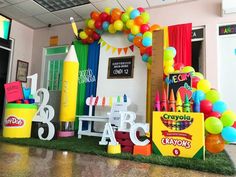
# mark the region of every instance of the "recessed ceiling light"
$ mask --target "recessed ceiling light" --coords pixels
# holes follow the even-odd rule
[[[90,3],[89,0],[33,0],[41,6],[45,8],[46,9],[51,12],[60,10],[67,9],[72,7],[79,6],[86,4],[89,4]]]

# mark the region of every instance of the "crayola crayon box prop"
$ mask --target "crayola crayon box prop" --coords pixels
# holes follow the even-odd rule
[[[176,112],[153,112],[152,133],[152,139],[153,143],[152,147],[153,149],[153,153],[158,154],[165,156],[184,157],[188,158],[192,158],[205,159],[205,151],[204,128],[204,117],[202,113],[198,113]]]

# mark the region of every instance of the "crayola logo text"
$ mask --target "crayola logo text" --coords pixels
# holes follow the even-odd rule
[[[169,138],[162,138],[161,143],[164,145],[171,145],[185,147],[187,149],[191,148],[191,142],[186,140],[177,139]]]
[[[164,114],[163,117],[164,119],[171,120],[175,120],[176,121],[181,120],[188,121],[192,121],[193,117],[192,119],[190,116],[184,115],[172,115]]]

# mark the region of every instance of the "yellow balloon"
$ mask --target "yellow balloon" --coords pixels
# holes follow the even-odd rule
[[[82,31],[79,33],[79,37],[82,39],[85,39],[89,36],[84,32],[86,31]]]
[[[166,76],[169,75],[169,74],[174,72],[174,67],[172,66],[168,66],[164,68],[164,73]]]
[[[138,34],[140,31],[140,27],[136,25],[133,25],[131,29],[131,33],[134,35]]]
[[[112,8],[107,7],[103,10],[109,15],[110,15],[111,9]]]
[[[118,31],[122,31],[123,27],[124,26],[122,21],[120,20],[116,20],[114,23],[114,29]]]
[[[194,74],[195,70],[193,67],[189,66],[185,66],[184,68],[183,66],[182,72],[187,72],[185,73],[189,72],[193,72]]]
[[[228,110],[224,112],[223,112],[222,116],[227,115],[231,117],[233,117],[233,118],[236,122],[236,115],[232,110]]]
[[[180,73],[180,70],[175,70],[174,73]]]
[[[164,66],[173,66],[174,62],[173,58],[172,60],[164,60]]]
[[[207,80],[205,79],[203,79],[199,81],[197,85],[197,89],[200,90],[201,90],[205,93],[209,91],[211,88],[211,83]]]
[[[110,24],[108,28],[108,32],[112,34],[116,33],[116,31],[113,24]]]
[[[95,21],[92,19],[91,18],[88,22],[88,27],[92,29],[94,29],[95,28],[94,23],[95,25]]]
[[[134,8],[130,6],[126,9],[126,13],[129,15],[132,10],[134,10]]]
[[[128,20],[126,23],[126,27],[129,29],[131,29],[134,24],[134,20]]]

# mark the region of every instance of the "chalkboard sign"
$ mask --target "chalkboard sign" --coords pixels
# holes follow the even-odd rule
[[[108,73],[107,78],[110,79],[120,79],[129,78],[133,78],[133,74],[134,60],[134,56],[129,56],[127,57],[123,57],[109,58],[108,69]]]
[[[168,98],[169,98],[172,88],[175,96],[175,100],[177,97],[177,91],[179,91],[182,99],[184,102],[185,94],[187,94],[189,99],[192,97],[191,80],[192,76],[191,73],[172,73],[174,74],[169,74],[169,76],[166,80],[168,87]]]

